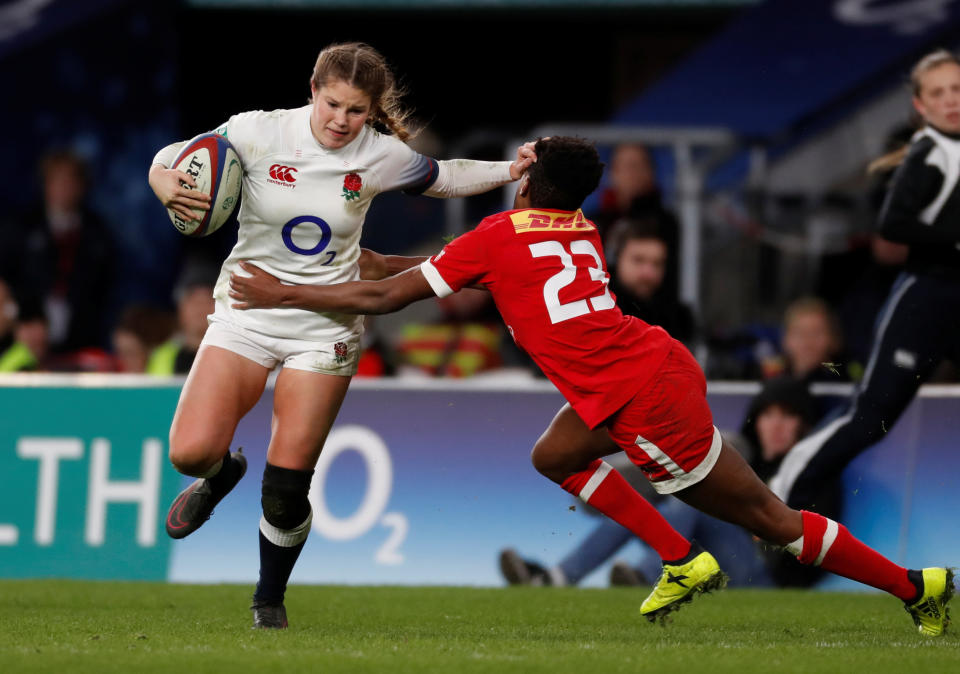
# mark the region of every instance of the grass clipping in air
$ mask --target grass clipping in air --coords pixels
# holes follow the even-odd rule
[[[638,613],[648,588],[583,589],[557,588],[338,587],[294,586],[287,593],[288,631],[251,631],[250,587],[49,581],[0,581],[0,672],[230,672],[397,672],[458,674],[462,672],[582,673],[587,672],[777,673],[850,672],[960,672],[960,639],[955,632],[933,640],[919,636],[900,602],[886,595],[764,590],[727,590],[702,598],[675,614],[669,626],[650,625]]]

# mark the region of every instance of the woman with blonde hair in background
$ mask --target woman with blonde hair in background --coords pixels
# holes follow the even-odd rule
[[[954,355],[960,336],[960,188],[960,60],[948,51],[938,50],[924,56],[914,67],[911,76],[913,107],[923,124],[906,147],[876,160],[870,168],[879,170],[896,166],[879,218],[878,233],[887,240],[910,245],[907,261],[876,321],[872,349],[863,375],[848,410],[799,443],[790,453],[771,482],[772,489],[792,507],[809,508],[823,483],[838,477],[846,466],[891,430],[916,393],[944,357]]]

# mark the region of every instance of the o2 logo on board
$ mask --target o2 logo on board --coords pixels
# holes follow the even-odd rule
[[[332,234],[330,226],[322,219],[312,215],[297,216],[289,221],[281,228],[281,236],[285,246],[292,252],[300,255],[309,256],[317,255],[325,252],[328,257],[321,265],[325,266],[330,265],[336,257],[336,251],[325,251],[331,240]],[[300,243],[304,243],[305,238],[317,235],[319,229],[319,240],[311,248],[306,248],[294,241],[294,232],[297,231]]]
[[[384,512],[390,497],[393,481],[392,462],[388,448],[380,436],[368,428],[357,425],[338,426],[330,432],[316,466],[309,497],[313,511],[312,531],[332,540],[348,540],[361,537],[378,524],[392,531],[373,557],[377,563],[392,565],[401,564],[404,560],[399,548],[405,539],[409,528],[406,516],[398,512]],[[341,454],[348,451],[355,451],[365,463],[367,482],[361,503],[349,517],[335,517],[327,507],[326,490],[327,477],[333,461]]]

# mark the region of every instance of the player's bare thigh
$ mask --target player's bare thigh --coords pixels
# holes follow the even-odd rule
[[[228,449],[239,421],[259,399],[265,387],[269,370],[249,359],[220,347],[202,344],[181,393],[170,431],[170,460],[180,472],[190,475],[200,475],[210,468]]]
[[[790,508],[774,495],[735,449],[724,440],[718,459],[710,473],[699,482],[673,495],[695,508],[717,518],[739,525],[763,539],[778,545],[784,545],[796,540],[802,533],[802,518],[800,512]]]
[[[274,391],[274,406],[271,439],[266,459],[273,465],[294,470],[310,470],[315,466],[326,438],[335,420],[348,389],[351,377],[325,374],[290,368],[283,368],[278,376]]]
[[[760,479],[734,448],[724,441],[720,455],[710,473],[700,482],[673,494],[688,504],[708,514],[741,526],[767,541],[780,545],[795,541],[802,533],[802,519],[799,512],[791,509],[776,497]],[[575,472],[582,470],[592,461],[620,450],[609,436],[605,428],[590,431],[568,403],[560,410],[535,446],[532,457],[534,465],[542,474],[559,483]]]
[[[611,438],[605,428],[590,430],[567,402],[560,409],[546,430],[538,440],[533,449],[531,459],[535,467],[539,472],[555,482],[561,483],[569,476],[587,468],[591,461],[621,451]]]

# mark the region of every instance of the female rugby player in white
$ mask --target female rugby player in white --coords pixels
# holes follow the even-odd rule
[[[480,193],[519,178],[535,158],[531,144],[522,145],[514,162],[437,161],[419,154],[402,142],[409,137],[392,75],[382,56],[367,44],[353,43],[328,46],[319,55],[310,81],[312,101],[300,109],[235,114],[217,132],[229,138],[244,164],[243,200],[239,216],[238,242],[224,264],[215,290],[216,310],[178,402],[170,433],[170,460],[179,472],[200,478],[178,496],[168,512],[167,532],[176,539],[192,533],[208,519],[215,505],[235,486],[247,468],[245,457],[228,449],[238,423],[260,398],[271,370],[282,363],[275,385],[272,429],[262,487],[263,516],[260,523],[260,577],[252,606],[255,627],[280,628],[287,624],[283,600],[286,583],[309,532],[312,516],[308,495],[313,469],[356,370],[363,317],[288,308],[239,311],[229,306],[228,283],[240,260],[251,260],[284,281],[299,284],[329,284],[359,279],[360,239],[364,216],[376,193],[401,189],[437,197],[455,197]],[[191,220],[191,209],[208,209],[209,199],[182,185],[196,186],[191,177],[170,167],[182,142],[161,149],[150,168],[149,183],[163,205]]]

